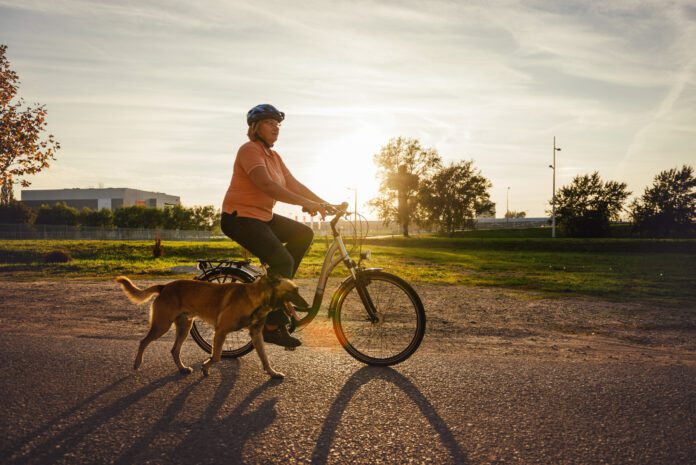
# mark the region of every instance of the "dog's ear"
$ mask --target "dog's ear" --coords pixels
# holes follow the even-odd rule
[[[280,282],[282,278],[282,276],[276,273],[270,273],[266,274],[268,282],[271,286],[277,286]]]
[[[299,289],[295,288],[285,296],[285,299],[290,301],[292,303],[298,308],[302,309],[306,309],[310,307],[310,304],[306,302],[304,298],[303,299],[299,293]]]

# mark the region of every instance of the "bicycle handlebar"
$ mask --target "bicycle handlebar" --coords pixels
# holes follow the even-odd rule
[[[348,202],[344,202],[340,204],[320,204],[326,211],[327,209],[327,214],[331,214],[335,215],[340,216],[346,213],[348,206]],[[311,211],[305,207],[303,207],[301,212],[309,213],[314,215],[318,212],[315,211]]]
[[[328,214],[333,214],[334,218],[330,222],[330,226],[335,237],[338,234],[335,227],[340,218],[347,213],[347,209],[349,204],[346,202],[339,204],[321,204],[326,209]],[[312,214],[316,214],[316,212],[312,212],[307,209],[303,207],[302,211]]]

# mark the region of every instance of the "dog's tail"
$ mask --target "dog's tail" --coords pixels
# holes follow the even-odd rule
[[[119,276],[116,280],[121,286],[124,292],[132,302],[139,304],[147,301],[154,295],[158,295],[165,285],[154,285],[143,290],[136,287],[126,276]]]

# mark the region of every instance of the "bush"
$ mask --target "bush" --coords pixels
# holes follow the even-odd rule
[[[36,217],[36,213],[31,208],[20,202],[16,201],[13,201],[5,205],[0,205],[0,224],[32,224]]]
[[[165,211],[154,208],[149,208],[138,205],[136,206],[123,207],[118,209],[114,212],[114,225],[120,228],[139,228],[152,229],[163,228],[165,220]]]
[[[72,258],[69,252],[64,250],[55,250],[45,254],[43,257],[43,263],[66,263],[71,262]]]
[[[81,225],[91,227],[109,227],[113,226],[114,220],[114,214],[110,209],[92,210],[86,207],[79,213],[78,220]]]
[[[75,226],[78,222],[78,213],[76,209],[71,207],[64,203],[57,203],[53,206],[47,205],[43,205],[39,208],[35,222],[35,224],[48,225],[62,225]]]
[[[178,205],[168,207],[164,209],[150,208],[142,206],[132,206],[119,208],[113,214],[113,225],[122,228],[170,229],[179,230],[211,230],[219,224],[221,214],[212,206],[201,206],[186,208]]]

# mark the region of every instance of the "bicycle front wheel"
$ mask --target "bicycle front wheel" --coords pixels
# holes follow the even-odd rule
[[[245,355],[253,350],[253,346],[248,331],[242,330],[229,333],[226,337],[221,355],[224,358],[236,358]],[[193,324],[190,333],[195,342],[206,352],[211,353],[215,330],[212,325],[200,319],[196,319]],[[236,282],[247,283],[253,281],[253,277],[247,273],[236,268],[223,268],[218,271],[206,275],[199,279],[216,283],[223,283]]]
[[[386,366],[397,364],[409,358],[418,348],[424,336],[426,324],[425,312],[421,301],[417,293],[407,282],[396,276],[376,270],[366,270],[361,272],[366,291],[373,305],[375,316],[370,316],[359,294],[355,280],[347,281],[339,290],[339,295],[333,315],[334,330],[339,341],[347,352],[356,359],[369,365]]]

